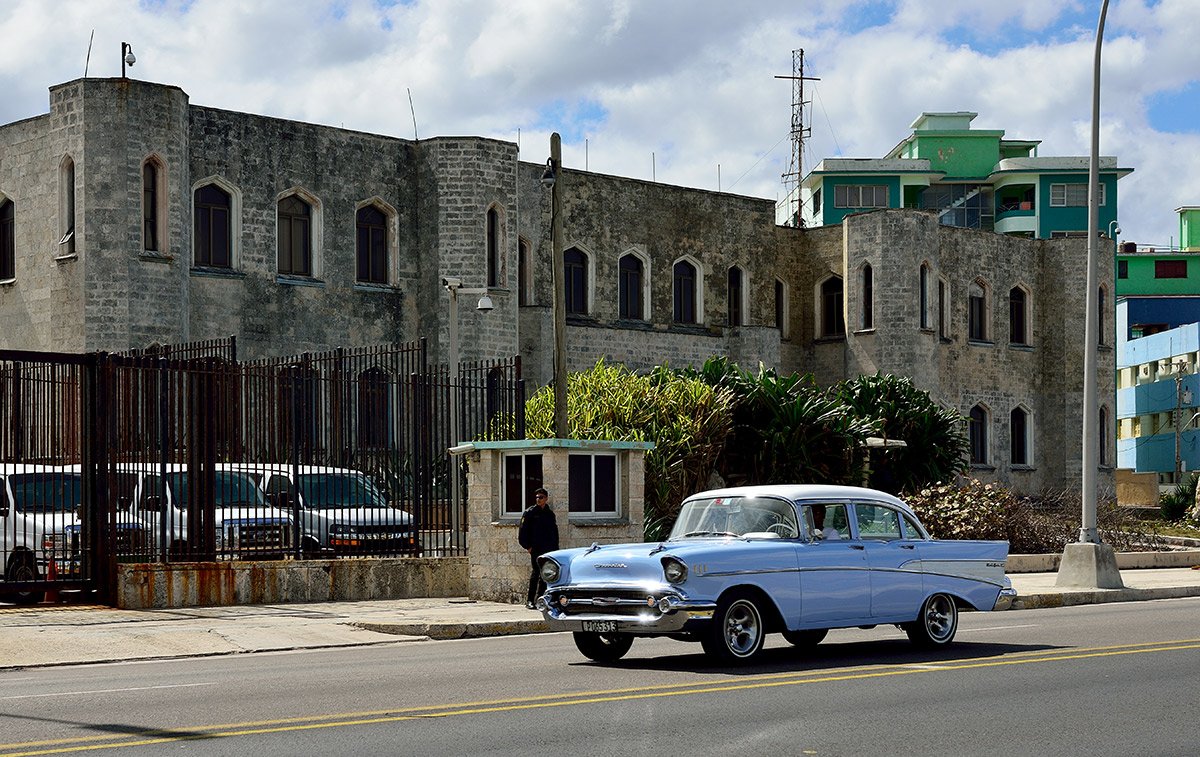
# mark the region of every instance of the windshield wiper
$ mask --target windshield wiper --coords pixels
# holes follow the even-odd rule
[[[697,536],[724,536],[737,537],[741,535],[735,533],[726,531],[704,530],[699,530],[683,534],[681,538],[685,538]]]

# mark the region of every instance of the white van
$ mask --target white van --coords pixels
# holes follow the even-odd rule
[[[357,470],[332,466],[298,465],[295,470],[298,477],[299,517],[302,534],[302,553],[307,557],[359,555],[419,555],[421,550],[410,514],[391,505],[385,495],[367,475]],[[243,471],[255,479],[269,502],[279,509],[289,508],[291,499],[293,467],[288,464],[230,463],[229,467]]]

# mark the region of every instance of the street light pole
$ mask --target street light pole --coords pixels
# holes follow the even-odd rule
[[[1112,547],[1100,542],[1097,519],[1097,471],[1099,463],[1099,431],[1097,394],[1098,336],[1098,276],[1099,170],[1100,67],[1103,32],[1109,0],[1103,0],[1097,28],[1094,53],[1091,128],[1091,142],[1088,185],[1087,246],[1083,383],[1082,400],[1082,447],[1081,476],[1082,520],[1078,542],[1065,546],[1056,581],[1057,586],[1108,588],[1124,588]]]

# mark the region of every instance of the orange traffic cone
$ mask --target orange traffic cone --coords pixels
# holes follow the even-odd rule
[[[57,575],[56,560],[52,558],[48,562],[46,580],[50,582],[57,582]],[[58,603],[59,599],[59,591],[55,585],[45,593],[45,601],[49,603]]]

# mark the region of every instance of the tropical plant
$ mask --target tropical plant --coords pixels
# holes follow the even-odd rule
[[[794,481],[829,483],[860,483],[862,479],[861,459],[854,454],[872,430],[841,403],[826,396],[810,374],[782,376],[760,365],[758,374],[751,374],[722,357],[709,359],[700,369],[684,369],[683,375],[700,379],[714,387],[732,393],[733,424],[717,467],[726,482],[739,485]]]
[[[862,447],[870,456],[870,486],[895,493],[915,491],[939,481],[945,481],[966,472],[969,446],[960,415],[956,411],[942,407],[932,400],[927,392],[917,388],[911,378],[877,373],[847,380],[834,387],[833,394],[859,417],[872,424],[875,436],[905,442],[905,447],[874,449]]]
[[[678,375],[664,366],[640,376],[620,364],[610,365],[601,360],[591,370],[571,374],[568,379],[568,434],[573,438],[653,442],[655,446],[645,456],[645,536],[652,541],[664,537],[670,529],[684,496],[706,487],[731,425],[731,394],[697,379]],[[553,436],[554,395],[552,387],[544,387],[534,394],[526,405],[526,429],[530,439]]]

